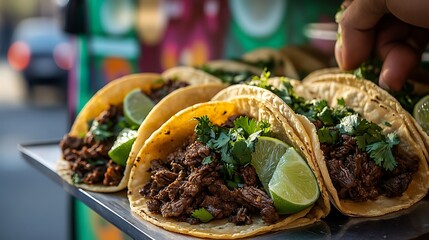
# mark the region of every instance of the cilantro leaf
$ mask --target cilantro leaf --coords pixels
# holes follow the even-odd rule
[[[220,158],[223,163],[224,175],[225,179],[238,183],[242,183],[239,177],[237,179],[236,169],[240,166],[248,164],[251,160],[251,156],[255,148],[255,144],[259,136],[269,134],[270,125],[266,122],[262,121],[258,121],[242,116],[234,120],[234,127],[229,129],[224,127],[213,125],[207,116],[203,116],[195,119],[198,121],[195,130],[197,140],[203,143],[213,151],[220,154]],[[209,164],[212,160],[207,158],[203,159],[203,164]]]
[[[392,148],[396,145],[399,144],[400,141],[396,133],[389,133],[386,137],[386,139],[381,141],[375,142],[366,146],[366,149],[370,156],[375,162],[378,166],[380,166],[389,171],[391,171],[396,167],[397,163],[394,157],[392,152]]]
[[[115,136],[115,135],[110,129],[110,125],[108,124],[100,124],[98,121],[94,120],[91,122],[91,126],[89,132],[89,133],[93,135],[96,141],[104,141],[111,137]]]
[[[259,122],[253,119],[246,117],[241,116],[234,120],[234,129],[243,129],[244,131],[243,138],[247,138],[252,134],[259,131],[264,133],[268,133],[269,129],[269,123],[263,121]]]
[[[213,158],[212,160],[211,156],[209,156],[205,157],[202,161],[202,164],[205,165],[209,164],[213,162]]]
[[[323,127],[318,130],[318,137],[320,142],[322,143],[335,144],[337,141],[338,137],[338,133],[336,130],[325,128],[327,127]]]
[[[197,136],[197,140],[205,144],[211,139],[212,129],[212,124],[209,119],[206,115],[196,119],[198,122],[195,128],[195,132]]]

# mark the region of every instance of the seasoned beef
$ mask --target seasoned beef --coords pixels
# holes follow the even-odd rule
[[[338,193],[340,199],[349,199],[355,201],[360,201],[375,200],[381,195],[388,197],[397,197],[402,195],[406,190],[412,179],[412,175],[418,170],[418,160],[415,158],[407,157],[400,153],[397,145],[392,149],[398,166],[392,171],[388,171],[377,165],[366,152],[359,150],[355,138],[351,136],[343,134],[339,143],[335,145],[325,144],[321,144],[321,148],[324,153],[326,163],[332,182]]]
[[[240,174],[242,178],[245,185],[250,186],[256,186],[258,183],[258,178],[257,174],[255,170],[251,165],[247,165],[247,166],[240,168]]]
[[[103,180],[104,175],[106,171],[106,170],[105,166],[98,166],[93,168],[92,168],[90,172],[86,173],[84,179],[83,178],[83,183],[90,184],[94,184],[101,183]]]
[[[63,150],[63,159],[67,161],[73,162],[78,160],[80,157],[80,151],[75,149],[67,148]]]
[[[210,149],[205,145],[197,141],[187,147],[186,150],[184,162],[183,162],[185,165],[192,166],[200,165],[203,159],[208,156],[210,155]]]
[[[149,211],[153,213],[160,213],[160,208],[162,203],[159,201],[155,199],[149,199],[146,203]]]
[[[385,180],[381,186],[381,192],[387,197],[396,197],[401,196],[403,192],[405,192],[412,179],[412,174],[410,173],[403,173],[393,177],[386,180]]]
[[[179,81],[168,79],[170,80],[165,81],[161,86],[159,86],[152,88],[149,95],[148,95],[151,100],[155,103],[157,103],[170,93],[177,89],[188,86],[189,84],[185,82],[181,81]]]
[[[151,177],[160,187],[164,187],[168,185],[174,181],[177,178],[178,174],[170,171],[166,169],[163,169],[155,172]]]
[[[108,186],[117,186],[120,182],[122,179],[124,175],[125,168],[119,165],[118,165],[111,160],[109,160],[107,169],[105,174],[104,175],[103,185]]]
[[[244,187],[232,190],[228,188],[224,179],[225,170],[223,165],[220,160],[220,155],[211,152],[209,148],[197,141],[189,140],[181,147],[174,152],[168,155],[167,161],[154,160],[151,164],[149,171],[151,172],[151,181],[140,190],[140,194],[148,198],[147,205],[151,212],[158,213],[165,217],[170,217],[174,218],[178,221],[182,221],[194,224],[201,222],[197,219],[191,216],[196,209],[204,208],[213,215],[214,219],[227,219],[238,225],[248,224],[252,223],[251,214],[260,215],[266,223],[272,223],[278,220],[278,215],[275,209],[272,201],[264,191],[260,189],[261,185],[253,167],[249,165],[244,167],[240,167],[237,171],[243,180]],[[206,156],[211,156],[212,162],[203,164],[202,161]]]
[[[73,181],[89,184],[102,184],[108,186],[117,186],[123,177],[124,168],[113,163],[108,155],[108,152],[111,148],[115,139],[112,137],[97,140],[92,131],[89,131],[83,138],[79,138],[69,135],[64,136],[60,143],[63,155],[63,159],[70,162],[70,167],[73,172]],[[123,116],[122,105],[116,106],[112,105],[93,120],[98,122],[99,125],[104,124],[110,128],[109,131],[115,131],[113,129],[119,118]]]
[[[83,139],[81,138],[76,137],[68,135],[65,135],[60,143],[60,146],[63,151],[67,149],[80,149],[83,144]]]
[[[152,160],[150,164],[150,169],[148,170],[152,171],[155,171],[165,169],[167,170],[168,168],[161,160],[157,159],[153,160]]]
[[[237,207],[237,203],[230,201],[224,201],[218,196],[214,196],[206,195],[204,199],[200,205],[201,206],[205,208],[213,215],[215,219],[221,219],[229,217],[234,211]]]
[[[253,222],[247,211],[248,211],[247,208],[242,207],[240,208],[239,208],[235,216],[231,215],[230,221],[236,224],[237,225],[248,225],[253,223]]]
[[[264,222],[269,223],[273,223],[278,220],[279,216],[274,207],[272,199],[267,195],[265,191],[255,187],[245,187],[241,188],[234,189],[234,192],[238,198],[238,201],[242,203],[244,206],[249,205],[255,207],[261,211],[262,218]]]
[[[221,126],[223,127],[232,128],[234,127],[234,121],[239,117],[243,115],[241,115],[235,114],[237,115],[233,115],[228,118]]]
[[[183,214],[184,214],[187,209],[192,203],[193,200],[192,197],[182,197],[177,200],[169,202],[164,203],[161,207],[161,213],[163,217],[178,217]]]
[[[110,105],[108,109],[104,111],[98,116],[94,119],[100,124],[107,124],[112,121],[111,120],[116,118],[120,115],[123,115],[122,110],[122,105],[114,106],[116,105]]]

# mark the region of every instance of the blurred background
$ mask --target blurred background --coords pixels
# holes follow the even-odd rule
[[[66,101],[66,85],[69,66],[64,65],[67,57],[59,56],[70,50],[67,36],[55,22],[59,13],[56,3],[50,0],[0,0],[0,178],[0,188],[2,192],[0,196],[0,239],[68,239],[69,223],[68,210],[69,198],[63,190],[56,184],[26,163],[20,156],[17,147],[18,143],[37,141],[43,139],[60,139],[68,127],[68,117]],[[54,58],[54,51],[58,55]]]
[[[158,72],[177,65],[200,65],[211,59],[238,57],[242,54],[260,47],[282,48],[286,46],[310,46],[327,59],[326,65],[332,64],[336,28],[334,16],[342,0],[319,1],[315,0],[290,1],[284,0],[59,0],[0,0],[0,184],[2,191],[0,198],[0,239],[112,239],[129,238],[107,223],[83,204],[67,195],[60,186],[23,161],[17,149],[17,144],[50,140],[59,140],[67,131],[76,114],[96,91],[113,79],[135,72]]]

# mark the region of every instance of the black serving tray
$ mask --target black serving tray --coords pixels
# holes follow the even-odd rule
[[[317,223],[305,227],[287,230],[257,236],[253,239],[429,239],[429,198],[427,195],[423,200],[408,209],[376,218],[353,218],[344,216],[333,207],[328,217]],[[132,214],[129,206],[129,202],[125,190],[117,193],[97,193],[83,190],[75,187],[67,183],[56,173],[55,168],[56,162],[61,156],[61,151],[59,145],[59,140],[20,144],[18,148],[23,158],[36,169],[40,171],[54,181],[62,186],[65,191],[84,203],[100,215],[134,239],[192,239],[192,237],[167,231],[148,222],[142,220]]]

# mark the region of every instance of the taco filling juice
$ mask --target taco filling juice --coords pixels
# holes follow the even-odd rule
[[[140,126],[126,120],[122,104],[110,105],[110,107],[102,112],[94,119],[88,123],[88,127],[89,131],[82,137],[78,137],[67,134],[62,140],[60,144],[64,159],[70,163],[70,167],[73,173],[71,177],[74,184],[80,184],[82,183],[91,185],[98,184],[106,186],[117,186],[121,181],[124,176],[125,164],[123,163],[119,164],[111,159],[109,152],[121,131],[125,129],[136,129]],[[189,83],[173,80],[160,81],[151,88],[147,96],[155,103],[159,102],[161,99],[176,89],[187,86]]]

